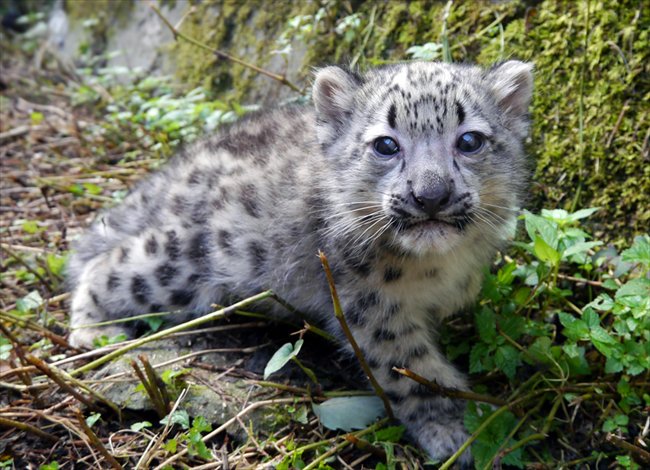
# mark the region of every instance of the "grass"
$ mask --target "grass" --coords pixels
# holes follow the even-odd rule
[[[111,70],[72,78],[52,60],[35,70],[17,44],[8,44],[1,65],[10,85],[0,96],[1,219],[0,342],[0,467],[95,468],[235,467],[240,468],[423,468],[427,458],[409,444],[401,427],[383,418],[358,431],[338,432],[324,427],[311,406],[336,398],[358,398],[354,406],[373,408],[352,360],[341,363],[335,352],[323,359],[321,351],[337,349],[311,325],[282,326],[273,334],[258,313],[239,311],[251,301],[272,296],[268,292],[193,322],[158,332],[139,342],[109,344],[89,352],[77,351],[66,342],[68,308],[63,269],[70,241],[87,226],[99,209],[119,202],[129,187],[159,165],[182,142],[233,118],[247,110],[212,99],[203,89],[183,94],[161,79],[141,78],[129,85],[116,85]],[[433,392],[467,400],[466,421],[476,468],[642,468],[650,465],[650,304],[650,238],[642,236],[618,250],[593,239],[588,232],[592,209],[569,212],[558,210],[522,215],[522,230],[512,248],[498,258],[487,277],[482,295],[471,315],[451,320],[440,334],[447,355],[470,373],[472,392],[447,391],[407,370],[398,371],[430,387]],[[300,355],[299,366],[289,356],[279,374],[262,381],[261,367],[247,367],[262,350],[268,356],[287,341],[303,347],[288,347],[287,354]],[[208,395],[220,397],[226,409],[222,414],[193,405]],[[225,315],[209,331],[189,332],[187,328]],[[220,349],[213,349],[206,333],[220,338]],[[130,401],[112,392],[124,386]],[[452,468],[453,457],[438,467]],[[146,320],[156,329],[155,317]]]

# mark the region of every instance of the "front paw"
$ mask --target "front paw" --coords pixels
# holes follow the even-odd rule
[[[444,423],[432,422],[424,423],[420,429],[413,429],[412,432],[419,444],[428,454],[432,460],[439,462],[443,462],[457,452],[470,437],[460,420],[454,420]],[[464,469],[470,469],[473,461],[469,446],[456,461]]]
[[[128,338],[128,333],[126,329],[118,326],[108,326],[106,327],[94,327],[73,329],[68,338],[68,342],[73,346],[79,348],[85,348],[92,349],[96,347],[95,343],[95,339],[105,336],[110,339],[124,334]]]

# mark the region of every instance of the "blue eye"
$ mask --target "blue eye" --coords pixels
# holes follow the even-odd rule
[[[373,144],[373,148],[378,156],[386,158],[389,158],[395,155],[400,151],[400,147],[396,141],[390,137],[383,136],[376,139]]]
[[[485,138],[483,135],[476,132],[468,132],[461,135],[458,140],[456,144],[458,149],[463,153],[468,154],[472,154],[477,152],[483,148],[485,142]]]

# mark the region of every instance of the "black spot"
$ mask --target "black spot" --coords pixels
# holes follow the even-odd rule
[[[178,236],[174,230],[166,231],[167,241],[164,247],[166,253],[172,261],[179,258],[181,251],[180,241]]]
[[[400,303],[393,303],[388,306],[387,313],[389,316],[393,316],[400,312],[401,307]]]
[[[388,399],[394,404],[399,404],[403,402],[405,398],[405,397],[398,393],[388,390],[389,391],[385,391],[385,394]]]
[[[202,171],[199,169],[194,169],[190,174],[186,182],[190,185],[196,185],[201,183],[202,175]]]
[[[108,291],[113,291],[120,286],[120,280],[117,274],[113,272],[111,272],[108,277],[106,286]]]
[[[366,360],[367,364],[371,369],[375,369],[379,368],[380,364],[378,361],[372,358],[368,357],[367,353],[366,356]]]
[[[200,280],[202,276],[200,274],[196,273],[189,275],[187,278],[186,284],[192,285],[196,283]]]
[[[419,358],[427,354],[428,350],[428,346],[424,344],[420,344],[418,345],[413,345],[406,353],[407,356],[412,359],[417,358]]]
[[[430,388],[425,385],[421,384],[417,383],[419,384],[414,384],[409,391],[410,395],[423,398],[427,398],[432,396],[433,392]]]
[[[394,332],[382,328],[378,328],[380,329],[375,330],[373,334],[374,339],[377,341],[392,341],[396,339],[396,336]]]
[[[230,232],[223,230],[219,230],[217,237],[217,242],[220,248],[222,248],[225,253],[231,254],[233,253],[232,246],[232,237]]]
[[[464,121],[465,117],[465,112],[463,107],[461,103],[457,101],[456,102],[456,109],[458,116],[458,123],[459,127]]]
[[[155,273],[156,276],[160,285],[164,287],[169,285],[174,278],[178,273],[178,269],[173,265],[169,263],[164,263],[156,268]]]
[[[379,298],[378,293],[372,292],[367,294],[362,294],[357,297],[355,304],[356,309],[361,310],[365,310],[377,306],[379,302]]]
[[[191,213],[191,219],[193,223],[199,225],[203,225],[207,223],[209,218],[209,206],[207,205],[207,201],[198,201],[193,207]]]
[[[171,293],[169,303],[176,306],[187,306],[192,300],[194,296],[194,292],[190,290],[184,290],[173,290]]]
[[[389,266],[385,269],[383,278],[385,282],[392,282],[398,280],[402,275],[402,271],[401,269],[390,266]]]
[[[204,264],[209,262],[208,257],[210,253],[210,248],[211,242],[209,232],[200,232],[193,236],[189,243],[187,254],[191,260],[199,264]]]
[[[164,311],[163,307],[161,305],[157,304],[153,304],[149,307],[149,311],[152,313],[159,313]]]
[[[240,194],[240,200],[245,209],[248,214],[254,217],[258,218],[260,214],[257,198],[257,190],[253,184],[247,184],[242,187]]]
[[[132,278],[131,287],[131,293],[136,301],[140,304],[149,304],[149,298],[151,294],[151,289],[144,277],[140,275],[137,275]]]
[[[158,249],[158,244],[155,235],[151,235],[151,236],[145,243],[145,250],[147,254],[152,255],[156,254],[156,253]]]
[[[396,381],[402,378],[404,376],[403,375],[394,370],[392,364],[388,369],[388,377],[394,381]]]
[[[253,275],[260,276],[264,271],[264,265],[266,261],[267,250],[258,242],[254,241],[249,243],[248,249],[253,267]]]
[[[216,198],[212,200],[211,205],[213,209],[214,210],[222,210],[224,207],[224,203],[220,198]]]
[[[171,205],[171,209],[173,214],[179,216],[183,216],[186,210],[187,202],[186,198],[180,195],[175,195],[172,199]]]
[[[99,300],[97,293],[91,290],[89,290],[89,294],[95,306],[99,306],[100,305]]]
[[[391,105],[389,110],[387,119],[389,124],[391,128],[395,129],[396,127],[396,107],[394,103]]]
[[[120,247],[119,263],[124,263],[128,261],[129,257],[130,250],[129,249],[125,247]]]
[[[438,276],[438,270],[435,268],[431,268],[425,272],[425,277],[428,278],[434,278]]]
[[[365,319],[362,311],[353,308],[345,310],[345,316],[348,323],[353,326],[361,326],[365,324]]]
[[[367,277],[370,273],[372,269],[372,265],[370,261],[366,260],[362,253],[354,252],[351,248],[347,247],[343,250],[343,255],[344,261],[346,265],[350,270],[359,275],[363,277]]]

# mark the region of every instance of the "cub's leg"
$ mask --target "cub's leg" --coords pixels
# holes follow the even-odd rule
[[[359,344],[375,377],[389,398],[394,414],[405,426],[412,437],[435,459],[442,459],[456,452],[469,436],[463,426],[464,402],[433,394],[429,389],[394,371],[393,367],[406,368],[444,387],[459,389],[467,389],[466,380],[446,359],[434,343],[431,333],[431,327],[424,312],[403,311],[398,301],[393,303],[382,300],[377,293],[360,294],[347,302],[346,317],[355,338]],[[466,466],[472,459],[467,451],[460,459]]]
[[[200,245],[191,234],[185,233],[182,237],[178,229],[144,231],[141,235],[125,238],[121,244],[89,260],[83,268],[72,294],[71,311],[71,322],[72,332],[69,339],[74,346],[92,346],[94,339],[100,335],[113,336],[120,333],[131,334],[131,323],[123,323],[115,326],[82,328],[86,325],[152,312],[169,311],[180,309],[190,309],[199,313],[207,309],[214,299],[215,290],[207,287],[208,248],[210,241],[205,238]],[[186,245],[185,240],[195,243]],[[176,314],[174,321],[180,320]]]

